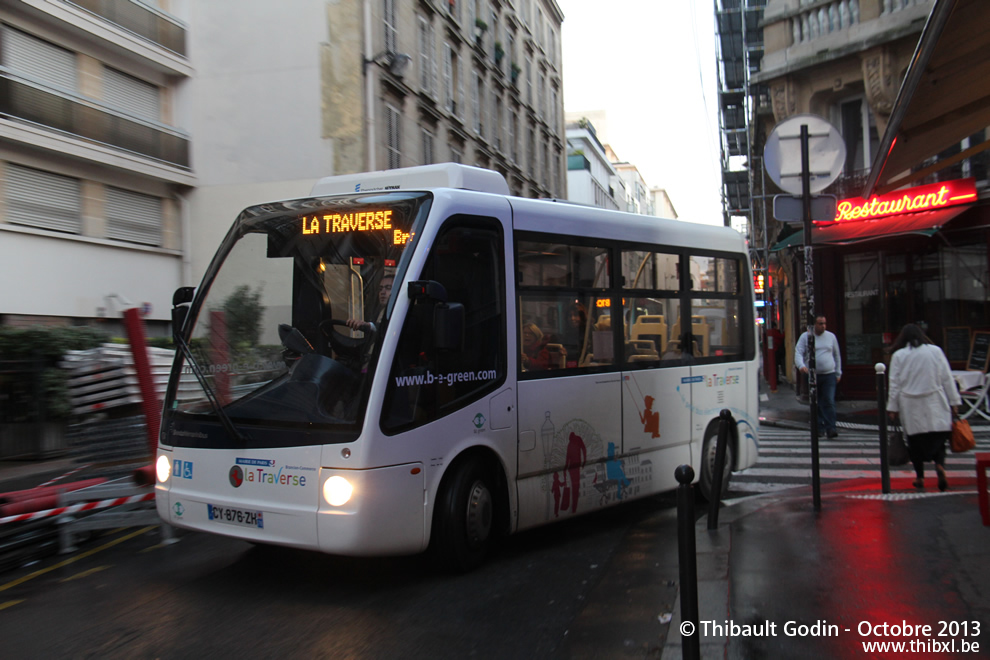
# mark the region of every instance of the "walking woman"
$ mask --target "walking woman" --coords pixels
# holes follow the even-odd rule
[[[913,484],[918,489],[924,489],[924,462],[934,461],[940,492],[948,488],[945,469],[946,442],[950,437],[953,416],[957,413],[961,398],[950,372],[950,366],[942,350],[933,343],[916,324],[906,324],[889,350],[892,354],[889,375],[889,393],[887,407],[891,420],[895,420],[899,412],[903,431],[907,435],[910,457],[917,476]]]

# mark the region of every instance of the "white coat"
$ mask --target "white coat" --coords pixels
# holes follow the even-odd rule
[[[909,436],[923,433],[951,431],[952,413],[950,406],[961,404],[961,399],[950,370],[950,366],[942,350],[933,344],[924,344],[917,347],[907,346],[895,352],[891,358],[889,379],[888,412],[899,412],[903,431]]]

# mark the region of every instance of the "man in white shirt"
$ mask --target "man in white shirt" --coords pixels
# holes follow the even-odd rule
[[[839,345],[835,335],[826,330],[826,316],[817,316],[815,322],[815,354],[816,368],[818,427],[820,433],[826,433],[828,438],[837,438],[835,398],[836,387],[841,378],[841,359]],[[808,374],[808,332],[801,335],[795,349],[795,364],[802,373]]]

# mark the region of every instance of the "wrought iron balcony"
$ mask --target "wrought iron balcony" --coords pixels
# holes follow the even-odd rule
[[[180,132],[162,125],[158,125],[116,112],[95,102],[72,96],[27,80],[0,69],[0,118],[19,120],[76,136],[97,143],[137,154],[189,170],[189,138]]]

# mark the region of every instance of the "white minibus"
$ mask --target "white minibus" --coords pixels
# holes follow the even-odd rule
[[[494,538],[675,488],[674,468],[691,464],[705,496],[710,496],[719,411],[729,409],[733,416],[723,486],[727,489],[731,471],[746,469],[757,460],[757,360],[752,279],[744,238],[734,229],[611,211],[558,201],[512,197],[500,173],[462,165],[442,164],[322,179],[307,198],[261,204],[245,209],[235,221],[198,286],[175,291],[172,327],[178,347],[166,394],[157,461],[156,503],[162,519],[178,527],[341,555],[396,555],[431,550],[443,564],[464,571],[482,563]]]

